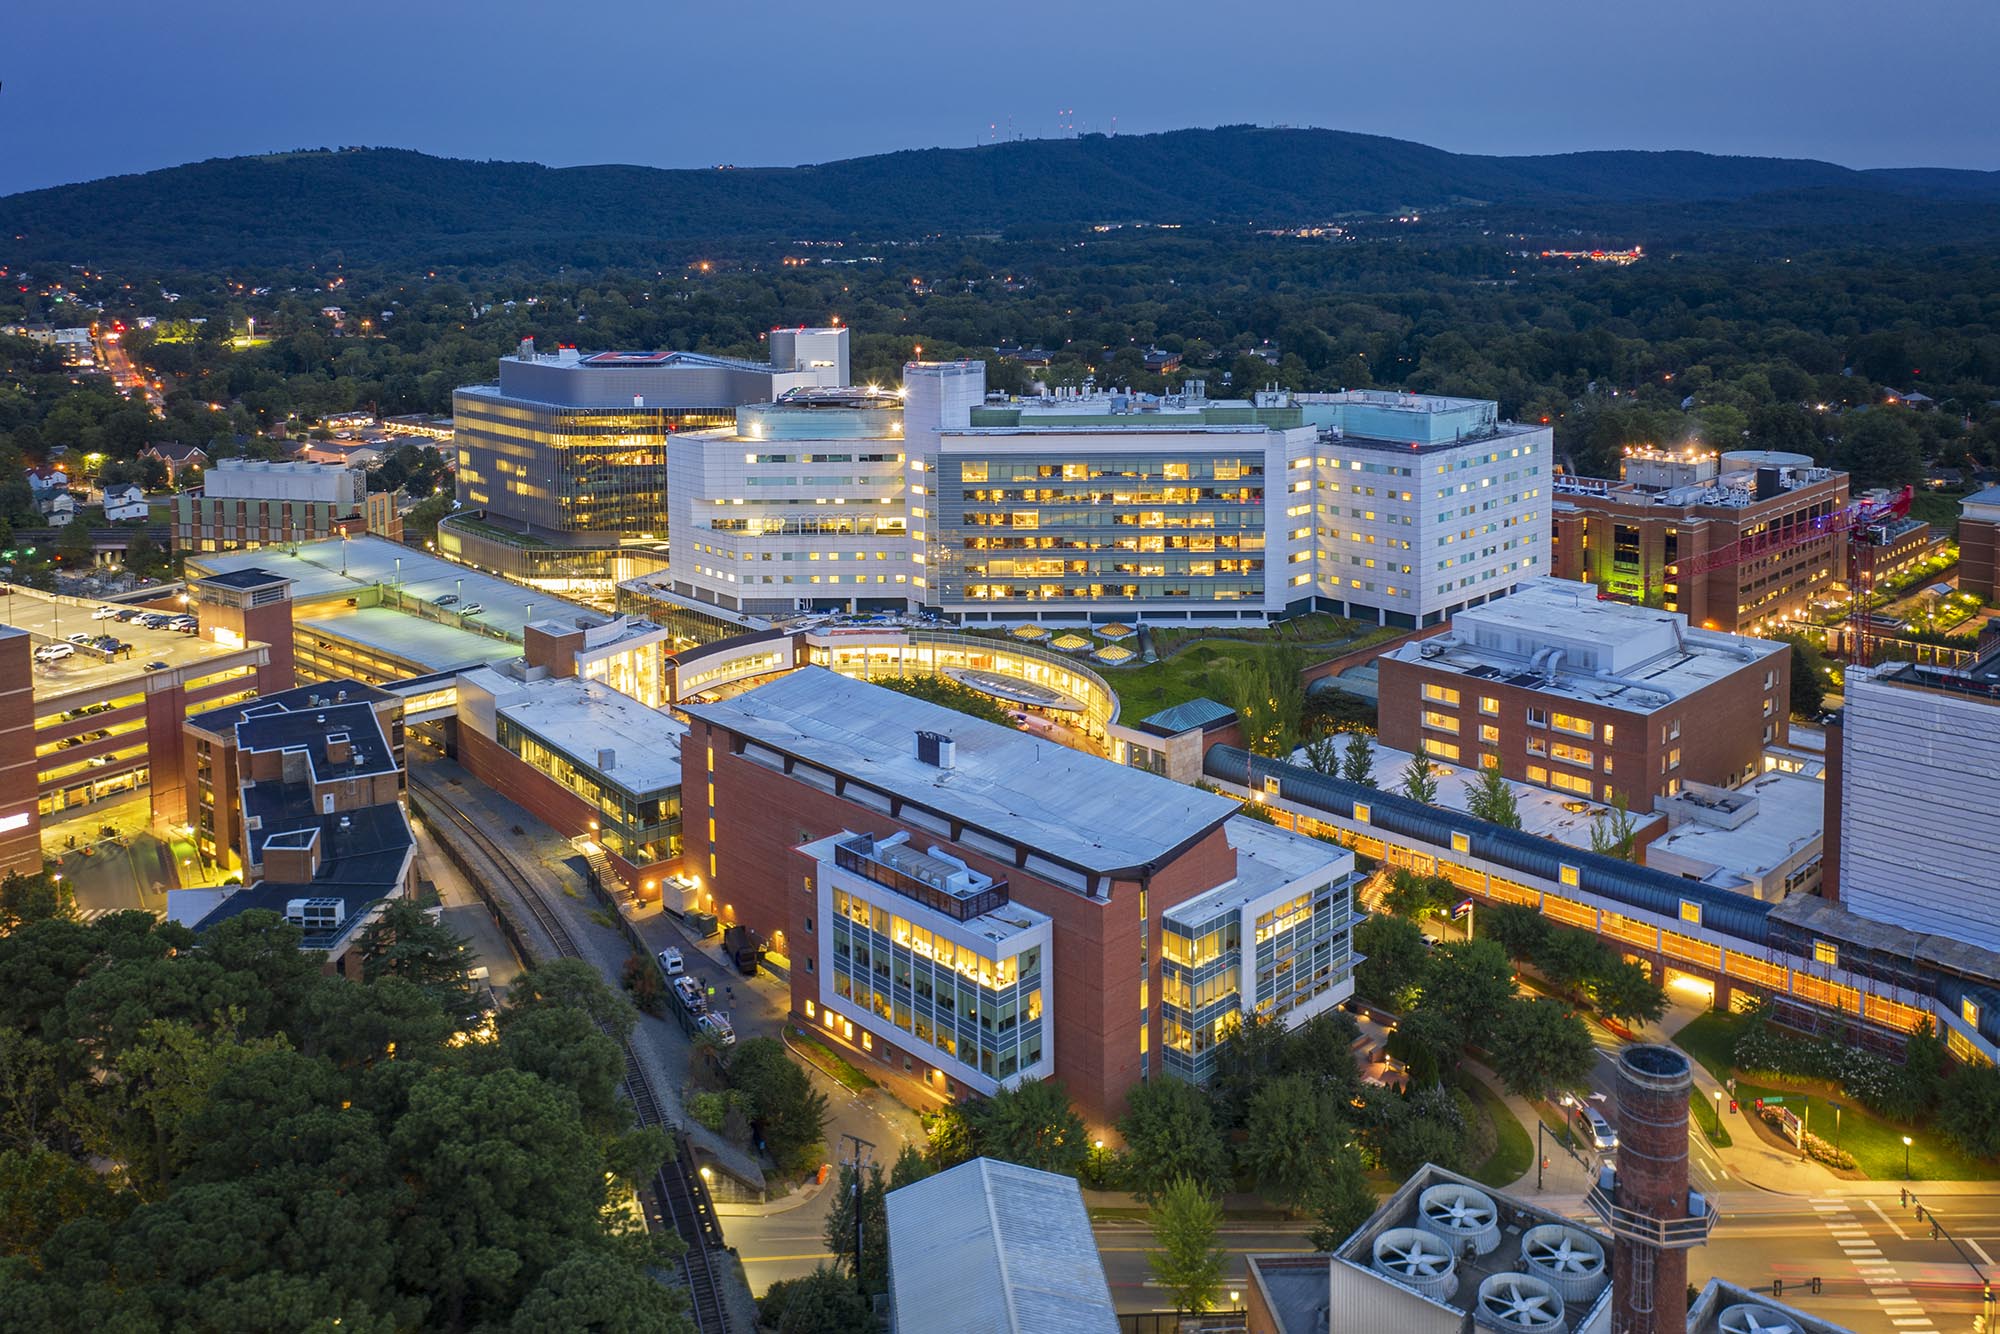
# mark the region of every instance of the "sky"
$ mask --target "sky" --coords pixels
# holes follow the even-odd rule
[[[348,145],[397,146],[451,157],[665,166],[794,165],[910,148],[1087,132],[1139,133],[1231,123],[1316,126],[1410,139],[1461,153],[1518,154],[1632,147],[1819,158],[1857,167],[1918,165],[2000,169],[2000,6],[1989,0],[1679,0],[1671,5],[1630,0],[1406,0],[1396,4],[1270,0],[1248,6],[1177,0],[988,4],[685,0],[397,0],[93,0],[92,4],[20,3],[0,13],[0,194],[236,154]]]

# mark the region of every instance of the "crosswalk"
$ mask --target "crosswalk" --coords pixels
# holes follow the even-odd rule
[[[1924,1312],[1921,1302],[1910,1295],[1910,1289],[1901,1279],[1895,1265],[1885,1259],[1882,1250],[1864,1222],[1860,1220],[1849,1201],[1839,1196],[1820,1196],[1812,1199],[1812,1207],[1894,1329],[1900,1334],[1924,1334],[1937,1328],[1933,1319]]]
[[[77,920],[87,925],[121,912],[134,911],[145,911],[157,918],[161,915],[155,910],[132,908],[81,908],[76,911]]]

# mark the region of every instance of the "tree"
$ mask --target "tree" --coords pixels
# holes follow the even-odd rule
[[[1350,1145],[1344,1144],[1333,1151],[1309,1202],[1314,1218],[1314,1224],[1308,1236],[1309,1244],[1315,1252],[1333,1251],[1372,1215],[1377,1207],[1377,1198],[1367,1184],[1359,1153]]]
[[[834,1263],[869,1294],[887,1291],[889,1251],[886,1218],[886,1188],[880,1166],[871,1164],[865,1174],[858,1175],[853,1164],[842,1164],[823,1229],[823,1242],[834,1258]],[[861,1223],[859,1268],[856,1259],[856,1213],[859,1209]]]
[[[782,1334],[868,1334],[876,1328],[869,1302],[856,1291],[853,1282],[823,1264],[804,1277],[774,1282],[758,1303],[759,1325]]]
[[[1344,781],[1372,789],[1378,787],[1373,774],[1373,749],[1369,738],[1363,733],[1355,732],[1349,734],[1341,761],[1339,775]]]
[[[1413,800],[1426,804],[1436,804],[1438,790],[1438,772],[1428,755],[1421,753],[1416,754],[1405,768],[1401,785],[1402,794]]]
[[[1288,1209],[1298,1209],[1311,1197],[1327,1167],[1329,1150],[1347,1137],[1336,1104],[1302,1075],[1286,1075],[1270,1081],[1251,1098],[1238,1156],[1239,1167],[1255,1179],[1260,1195]]]
[[[1436,1013],[1443,1019],[1447,1030],[1458,1035],[1461,1043],[1485,1046],[1498,1019],[1516,993],[1511,961],[1499,943],[1488,939],[1447,942],[1433,949],[1423,979],[1418,1008]]]
[[[475,961],[469,938],[457,935],[411,898],[392,899],[380,914],[364,928],[355,945],[362,961],[365,981],[387,976],[401,977],[432,997],[449,1014],[464,1015],[471,1006],[471,986],[468,975]]]
[[[1627,807],[1627,799],[1623,791],[1614,791],[1611,810],[1599,812],[1593,820],[1590,832],[1591,846],[1594,852],[1626,860],[1634,860],[1636,824]]]
[[[1408,1097],[1387,1099],[1382,1118],[1373,1133],[1383,1165],[1397,1178],[1407,1178],[1428,1163],[1456,1171],[1465,1167],[1467,1131],[1462,1111],[1452,1091],[1439,1083],[1417,1087]]]
[[[1623,1022],[1657,1022],[1664,1014],[1668,1005],[1664,990],[1638,963],[1613,959],[1610,968],[1586,981],[1585,993],[1597,1013],[1607,1019]]]
[[[1538,909],[1526,905],[1502,903],[1482,909],[1478,920],[1484,935],[1500,944],[1516,960],[1534,960],[1552,931],[1549,922]]]
[[[1509,1091],[1521,1097],[1545,1096],[1550,1090],[1580,1086],[1596,1060],[1596,1048],[1583,1021],[1553,1000],[1520,998],[1512,1001],[1501,1014],[1488,1048],[1493,1068]]]
[[[913,1143],[905,1143],[892,1166],[887,1188],[891,1192],[922,1180],[934,1173],[922,1149]]]
[[[1512,785],[1500,774],[1498,767],[1482,768],[1479,777],[1468,791],[1467,812],[1476,818],[1511,829],[1521,829],[1521,822]]]
[[[71,571],[88,568],[94,562],[95,550],[91,527],[82,513],[78,513],[71,522],[59,529],[55,546],[56,562]]]
[[[1397,915],[1418,923],[1443,914],[1457,901],[1456,887],[1442,876],[1421,875],[1406,868],[1397,868],[1391,875],[1391,886],[1383,895],[1383,906]]]
[[[1305,743],[1303,751],[1306,764],[1318,774],[1337,777],[1341,768],[1340,745],[1336,732],[1322,731]]]
[[[872,684],[941,706],[983,721],[1011,728],[1015,726],[1014,720],[993,697],[940,674],[930,673],[900,677],[885,677],[873,680]]]
[[[688,1297],[685,1290],[658,1282],[641,1267],[600,1250],[579,1249],[543,1273],[504,1328],[511,1334],[563,1334],[584,1329],[597,1334],[693,1334],[696,1328],[688,1312]]]
[[[1209,1190],[1221,1190],[1227,1183],[1227,1155],[1207,1091],[1169,1076],[1139,1085],[1129,1095],[1127,1112],[1117,1125],[1127,1147],[1126,1170],[1128,1187],[1141,1199],[1150,1203],[1176,1178],[1191,1178]]]
[[[1149,1256],[1150,1267],[1177,1311],[1200,1313],[1212,1309],[1221,1290],[1226,1255],[1215,1243],[1222,1211],[1218,1202],[1196,1181],[1184,1177],[1170,1184],[1152,1209],[1151,1218],[1156,1248]]]
[[[1356,987],[1362,995],[1396,1012],[1405,1011],[1413,1002],[1427,966],[1428,953],[1420,927],[1403,917],[1375,914],[1353,930],[1353,949],[1363,960],[1356,968]]]
[[[791,1059],[778,1039],[765,1037],[739,1042],[726,1064],[729,1084],[750,1099],[752,1123],[772,1159],[787,1171],[804,1172],[819,1162],[829,1110],[827,1096],[813,1087],[805,1071]]]
[[[2000,1158],[2000,1067],[1978,1064],[1960,1071],[1944,1084],[1938,1107],[1937,1124],[1947,1137],[1968,1154],[1984,1159]]]
[[[923,1118],[927,1134],[927,1142],[924,1152],[925,1158],[933,1172],[941,1172],[978,1156],[978,1129],[963,1104],[952,1104],[929,1114]]]
[[[1573,997],[1580,997],[1587,983],[1609,974],[1618,960],[1612,950],[1592,933],[1565,927],[1551,927],[1533,957],[1533,962],[1545,978],[1559,990]]]
[[[46,870],[25,875],[11,871],[0,883],[0,932],[10,935],[31,923],[72,916],[73,896],[68,886],[57,881]]]
[[[1920,437],[1907,413],[1885,408],[1872,408],[1847,417],[1835,455],[1838,466],[1851,474],[1851,485],[1856,492],[1875,487],[1894,487],[1920,480],[1924,462]]]
[[[1793,717],[1807,720],[1816,719],[1823,709],[1827,680],[1827,663],[1822,650],[1801,636],[1785,636],[1791,647],[1789,694],[1789,711]]]
[[[976,1112],[979,1150],[983,1155],[1055,1173],[1074,1175],[1081,1169],[1090,1146],[1085,1125],[1068,1100],[1065,1087],[1059,1080],[1029,1082],[999,1091]]]
[[[1292,653],[1270,649],[1238,664],[1231,675],[1233,705],[1245,738],[1245,746],[1250,752],[1272,758],[1288,759],[1299,744],[1299,729],[1305,699]]]

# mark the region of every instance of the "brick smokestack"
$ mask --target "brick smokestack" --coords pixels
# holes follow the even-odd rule
[[[1625,1048],[1618,1060],[1618,1144],[1614,1194],[1613,1334],[1682,1334],[1686,1327],[1687,1247],[1705,1238],[1705,1230],[1686,1226],[1700,1206],[1691,1206],[1689,1183],[1689,1092],[1693,1081],[1687,1056],[1672,1046],[1645,1044]]]

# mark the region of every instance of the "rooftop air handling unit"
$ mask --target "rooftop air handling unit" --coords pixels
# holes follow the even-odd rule
[[[1587,1232],[1565,1223],[1550,1223],[1528,1228],[1522,1236],[1521,1253],[1527,1273],[1544,1280],[1556,1289],[1567,1303],[1588,1305],[1610,1281],[1604,1246]]]
[[[1530,1274],[1500,1273],[1489,1277],[1480,1284],[1477,1295],[1477,1314],[1479,1323],[1502,1334],[1566,1334],[1566,1318],[1563,1297],[1551,1284]]]
[[[1498,1248],[1501,1238],[1498,1210],[1490,1197],[1477,1189],[1455,1183],[1445,1183],[1425,1189],[1420,1196],[1417,1226],[1445,1241],[1455,1256],[1467,1254],[1484,1255]]]
[[[1399,1227],[1385,1230],[1373,1243],[1373,1267],[1377,1272],[1393,1279],[1429,1298],[1443,1302],[1453,1296],[1458,1286],[1453,1252],[1447,1242],[1430,1232],[1414,1227]]]
[[[1769,1307],[1750,1303],[1744,1303],[1723,1308],[1716,1324],[1722,1334],[1801,1334],[1801,1329],[1797,1321],[1785,1313]]]

